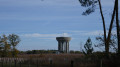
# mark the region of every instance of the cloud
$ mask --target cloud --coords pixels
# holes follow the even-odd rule
[[[71,36],[67,33],[59,34],[42,34],[38,33],[35,33],[31,34],[24,34],[20,36],[25,37],[32,37],[37,38],[41,38],[45,39],[43,38],[47,39],[45,38],[50,39],[54,37],[58,37],[65,36],[63,37]]]
[[[97,36],[104,33],[102,32],[104,31],[89,31],[84,34],[85,35],[89,36],[87,35],[96,36]]]
[[[98,36],[103,34],[104,32],[101,30],[89,31],[82,31],[76,30],[72,31],[68,30],[68,32],[71,32],[73,37],[74,35],[87,36]],[[114,30],[113,29],[112,34],[116,34],[116,31]],[[108,35],[108,30],[107,33]]]

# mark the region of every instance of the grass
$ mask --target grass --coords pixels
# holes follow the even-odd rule
[[[82,54],[57,54],[59,55],[55,54],[33,54],[29,55],[19,55],[18,58],[13,58],[9,59],[11,62],[9,62],[7,58],[2,58],[0,61],[3,60],[4,60],[4,64],[3,62],[4,67],[10,67],[11,64],[11,67],[15,67],[15,61],[12,61],[10,60],[16,60],[16,67],[20,67],[20,63],[21,63],[21,67],[37,67],[37,65],[40,67],[71,67],[71,65],[73,65],[73,67],[100,67],[101,65],[101,59],[97,59],[94,57],[87,57]],[[113,63],[114,65],[114,61],[109,61],[103,60],[102,63],[104,67],[109,67],[113,65],[114,67]],[[2,62],[0,62],[0,67],[2,67]],[[74,62],[72,62],[73,64],[71,64],[71,62],[72,60]],[[117,60],[116,62],[118,62]]]

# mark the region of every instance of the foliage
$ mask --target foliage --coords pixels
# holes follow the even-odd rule
[[[15,48],[13,52],[12,50],[12,55],[13,57],[17,57],[17,56],[19,52],[20,51]]]
[[[81,54],[81,52],[79,51],[70,50],[70,54]]]
[[[74,50],[70,50],[70,53],[73,54],[74,52]]]
[[[83,12],[83,15],[88,15],[93,12],[95,11],[95,7],[96,7],[97,0],[79,0],[79,1],[81,4],[81,6],[86,7],[87,7],[86,11]]]
[[[7,36],[5,35],[4,35],[0,37],[0,48],[1,56],[4,57],[6,56],[7,58],[10,54],[10,51],[11,47],[9,46],[11,46],[8,42]]]
[[[24,53],[29,54],[41,54],[52,53],[56,53],[57,50],[27,50],[29,51],[24,51]]]
[[[0,56],[3,57],[10,57],[14,52],[14,55],[17,55],[18,54],[18,50],[16,48],[13,52],[12,49],[12,48],[11,40],[9,38],[10,34],[9,36],[3,35],[1,36],[0,37]],[[12,42],[13,43],[15,43],[17,45],[19,43]],[[12,38],[13,38],[13,37],[12,36]]]
[[[12,46],[13,48],[17,47],[15,46],[19,44],[18,43],[20,42],[20,40],[19,36],[14,34],[11,34],[8,36],[9,42]]]
[[[57,50],[30,50],[26,51],[20,51],[19,55],[20,54],[22,55],[25,54],[57,54]],[[71,51],[68,53],[72,54],[81,54],[81,52],[80,51],[76,51],[70,50]]]
[[[10,34],[8,37],[9,42],[11,45],[12,51],[12,55],[13,57],[17,56],[18,52],[18,49],[17,51],[16,47],[20,41],[20,40],[19,36],[14,34]]]
[[[83,50],[83,53],[86,55],[92,54],[93,51],[92,42],[90,38],[88,38],[85,45],[84,46],[85,50]]]
[[[102,10],[101,0],[79,0],[80,3],[82,7],[83,6],[83,7],[88,7],[88,9],[85,12],[83,12],[83,15],[88,15],[95,11],[95,7],[94,6],[98,5],[96,3],[98,3],[99,6],[99,10],[100,10],[101,18],[102,18],[102,22],[103,22],[103,30],[104,30],[104,45],[105,45],[105,52],[106,52],[106,57],[109,57],[109,45],[111,44],[109,42],[110,42],[110,38],[111,38],[111,32],[113,27],[114,18],[115,18],[115,12],[116,12],[116,28],[117,28],[117,39],[119,40],[117,41],[118,42],[118,53],[120,53],[120,50],[119,49],[120,49],[120,44],[119,44],[120,38],[119,38],[120,36],[119,37],[118,0],[113,1],[116,3],[114,3],[114,9],[113,9],[112,17],[110,23],[108,34],[106,33],[106,22],[105,22],[104,14]],[[90,8],[89,8],[90,7]]]

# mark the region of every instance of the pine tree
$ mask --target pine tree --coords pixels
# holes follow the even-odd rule
[[[90,38],[88,38],[84,46],[85,50],[83,50],[83,53],[86,55],[92,54],[93,51],[92,42]]]

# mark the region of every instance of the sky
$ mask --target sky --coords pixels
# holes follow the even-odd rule
[[[41,49],[48,50],[54,49],[57,50],[58,48],[58,44],[56,40],[56,37],[60,37],[63,36],[67,37],[71,37],[72,39],[70,42],[70,50],[82,50],[85,43],[89,36],[92,40],[94,45],[95,41],[95,37],[98,36],[100,36],[100,34],[103,34],[102,22],[98,6],[96,6],[96,11],[88,16],[83,16],[81,13],[87,9],[82,7],[81,6],[78,0],[0,0],[0,36],[2,36],[4,34],[8,35],[13,33],[19,35],[21,40],[17,47],[18,49],[23,51],[30,50],[43,50]],[[107,28],[108,28],[112,12],[113,8],[114,0],[101,0],[102,2],[103,11],[105,18]],[[98,50],[97,47],[96,50]]]

